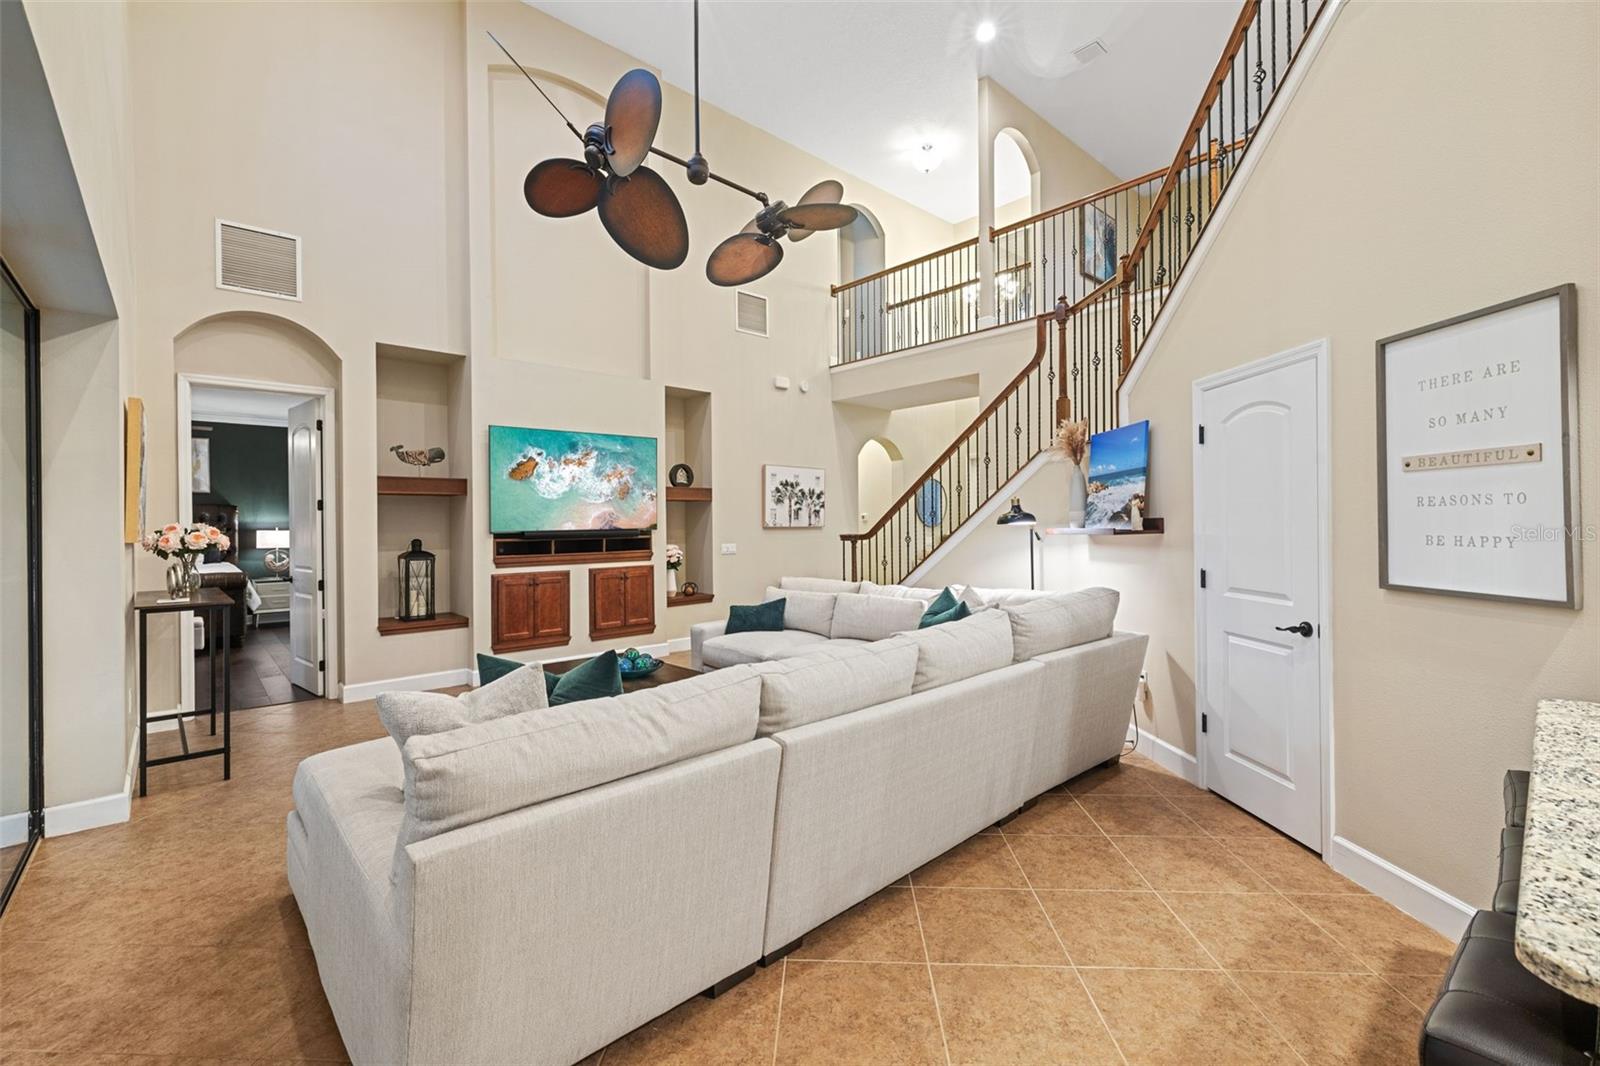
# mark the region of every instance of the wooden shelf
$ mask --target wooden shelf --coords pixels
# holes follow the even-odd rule
[[[385,476],[379,475],[377,479],[377,493],[381,496],[466,496],[468,491],[467,478]]]
[[[714,593],[696,593],[692,595],[671,595],[667,597],[666,603],[669,608],[697,604],[704,604],[714,602]]]
[[[391,617],[379,618],[377,629],[380,635],[384,636],[462,628],[469,624],[469,619],[463,615],[451,613],[439,613],[432,619],[424,621],[402,621]]]
[[[1164,518],[1147,517],[1144,521],[1144,528],[1138,530],[1121,528],[1050,527],[1040,531],[1047,536],[1126,536],[1159,535],[1164,533]]]
[[[666,490],[666,501],[687,503],[698,502],[712,502],[712,491],[711,487],[679,486],[669,486]]]

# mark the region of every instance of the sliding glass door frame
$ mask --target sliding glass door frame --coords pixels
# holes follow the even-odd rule
[[[40,422],[40,349],[39,312],[4,261],[0,259],[0,276],[24,309],[24,317],[26,480],[27,597],[28,741],[28,837],[21,857],[0,891],[0,915],[4,911],[38,840],[44,835],[43,729],[42,698],[42,610],[41,543],[42,524]]]

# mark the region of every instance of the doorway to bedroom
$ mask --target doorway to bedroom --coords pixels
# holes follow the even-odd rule
[[[289,386],[251,385],[187,378],[188,407],[180,403],[180,439],[187,439],[187,483],[192,519],[217,526],[231,539],[228,551],[211,553],[200,567],[204,585],[220,588],[234,600],[227,637],[234,710],[312,700],[325,694],[325,612],[322,605],[323,567],[322,450],[324,394]],[[210,649],[224,634],[209,632],[203,618],[191,622],[192,651],[187,655],[186,706],[195,706],[191,694],[210,692]]]

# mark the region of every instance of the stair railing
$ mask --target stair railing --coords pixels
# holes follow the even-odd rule
[[[1010,313],[997,297],[997,319],[1036,322],[1035,352],[1025,367],[866,532],[841,535],[844,573],[848,579],[893,583],[905,580],[1050,444],[1060,419],[1085,420],[1092,434],[1118,425],[1118,393],[1223,196],[1277,92],[1325,6],[1326,0],[1246,0],[1170,167],[990,233],[996,241],[996,277],[1026,277],[1026,291]],[[1104,281],[1104,240],[1087,273],[1081,235],[1092,208],[1111,217],[1117,234],[1136,231],[1138,235]],[[928,256],[972,254],[971,292],[977,287],[975,241]],[[1030,307],[1034,292],[1057,292],[1054,310],[1040,315]],[[875,341],[887,351],[900,350],[887,332]],[[948,298],[952,290],[927,289],[929,300]],[[968,319],[948,321],[977,329],[975,310]],[[901,267],[876,275],[883,282]]]

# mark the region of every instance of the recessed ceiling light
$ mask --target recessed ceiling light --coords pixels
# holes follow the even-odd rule
[[[980,43],[989,43],[995,39],[997,31],[994,22],[989,20],[984,20],[977,25],[975,32],[976,40]]]

